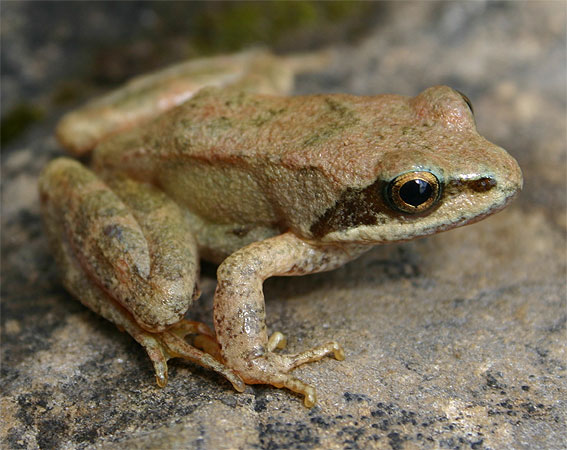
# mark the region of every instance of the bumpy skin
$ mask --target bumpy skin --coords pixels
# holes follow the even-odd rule
[[[167,380],[167,358],[181,356],[224,374],[239,391],[245,384],[265,383],[302,393],[307,407],[315,403],[315,390],[287,373],[299,365],[331,354],[342,360],[343,352],[335,341],[294,356],[273,353],[286,344],[282,334],[266,335],[262,282],[273,275],[299,275],[335,269],[378,243],[408,240],[470,223],[504,208],[523,185],[518,163],[504,151],[477,134],[471,109],[462,95],[447,87],[432,87],[414,98],[391,95],[360,97],[339,94],[291,97],[273,95],[290,89],[293,72],[325,61],[321,55],[281,58],[257,52],[188,63],[141,79],[63,119],[57,131],[61,141],[77,153],[89,151],[98,141],[92,157],[92,171],[65,157],[52,162],[42,173],[40,189],[46,225],[67,289],[89,307],[126,330],[145,347],[154,364],[160,386]],[[214,303],[215,336],[204,325],[182,320],[185,312],[195,298],[199,256],[220,263]],[[411,211],[398,207],[391,187],[401,174],[425,173],[435,180],[436,193],[427,209]],[[183,340],[186,334],[195,334],[200,351]]]

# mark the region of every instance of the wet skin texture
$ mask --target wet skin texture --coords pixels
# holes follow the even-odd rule
[[[478,135],[468,98],[446,86],[431,87],[412,99],[391,94],[365,97],[339,94],[287,97],[295,72],[316,67],[326,59],[319,54],[280,58],[261,52],[248,53],[191,62],[134,81],[125,87],[64,117],[58,129],[59,140],[76,155],[93,151],[90,169],[71,159],[61,158],[50,163],[41,174],[40,189],[44,220],[65,287],[84,304],[128,332],[149,352],[159,385],[167,383],[167,359],[183,357],[221,373],[241,392],[246,384],[259,383],[288,388],[303,395],[307,407],[316,403],[315,390],[289,374],[294,367],[330,355],[343,360],[342,348],[334,341],[296,355],[274,352],[285,347],[285,337],[277,332],[267,337],[262,283],[267,277],[299,275],[331,270],[353,259],[377,244],[409,240],[474,222],[504,208],[522,187],[522,172],[510,154]],[[214,303],[215,333],[202,324],[182,319],[198,294],[198,258],[220,263]],[[184,338],[193,335],[192,346]]]

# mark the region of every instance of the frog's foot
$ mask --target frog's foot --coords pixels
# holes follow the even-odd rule
[[[304,396],[304,405],[311,408],[316,402],[316,393],[314,388],[289,374],[292,370],[301,365],[319,360],[328,355],[333,355],[336,360],[344,360],[344,352],[337,342],[333,341],[298,354],[292,355],[280,355],[272,352],[273,349],[285,347],[285,337],[280,333],[274,333],[270,338],[266,347],[267,353],[249,360],[236,370],[247,384],[269,384],[279,388],[286,388]]]
[[[195,321],[181,320],[168,329],[169,332],[173,333],[183,339],[185,339],[190,335],[194,335],[191,341],[193,345],[209,354],[219,361],[221,361],[220,348],[216,340],[216,337],[213,331],[204,323]]]
[[[186,335],[196,334],[213,348],[213,342],[218,351],[218,346],[210,330],[205,324],[183,320],[166,331],[157,333],[150,333],[136,326],[136,330],[131,329],[127,330],[145,349],[154,367],[157,383],[161,388],[167,384],[168,374],[167,360],[174,358],[182,358],[219,373],[229,381],[237,391],[244,392],[245,385],[241,378],[234,371],[227,367],[212,355],[188,344],[185,340]]]
[[[276,348],[281,350],[285,348],[287,344],[287,339],[284,334],[278,331],[279,332],[274,332],[270,337],[266,346],[266,349],[270,352],[271,352],[276,349]]]
[[[210,337],[214,339],[215,335],[213,331],[204,323],[195,321],[191,321],[183,319],[176,323],[167,330],[183,338],[191,334],[202,335]]]

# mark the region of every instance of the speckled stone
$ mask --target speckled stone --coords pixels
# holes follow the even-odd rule
[[[11,146],[2,149],[2,339],[0,448],[57,448],[348,449],[562,449],[566,447],[566,274],[567,268],[566,163],[566,11],[564,2],[447,2],[389,3],[379,10],[374,27],[362,40],[338,46],[339,61],[326,72],[299,77],[298,92],[341,91],[363,94],[391,92],[413,95],[428,85],[448,84],[466,93],[473,100],[480,133],[510,151],[524,168],[525,190],[506,211],[477,224],[415,242],[378,248],[335,272],[298,278],[271,279],[265,284],[268,326],[288,334],[290,351],[297,351],[334,338],[343,344],[348,358],[341,362],[328,359],[296,370],[297,377],[317,386],[319,403],[306,410],[297,396],[269,387],[255,386],[238,395],[223,378],[187,363],[171,361],[169,383],[163,390],[155,384],[151,365],[141,346],[74,300],[61,287],[40,223],[35,181],[42,166],[60,152],[51,135],[59,111],[48,111],[48,117]],[[204,266],[203,295],[190,317],[211,323],[214,266]],[[20,7],[3,4],[2,29],[7,10],[24,20]],[[17,84],[19,75],[2,71],[2,79]]]

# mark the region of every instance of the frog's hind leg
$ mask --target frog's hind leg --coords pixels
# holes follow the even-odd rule
[[[224,376],[233,386],[237,391],[242,392],[245,386],[239,376],[225,366],[212,356],[188,344],[183,338],[188,333],[200,335],[207,326],[201,323],[183,320],[166,331],[159,333],[151,333],[141,328],[127,311],[110,298],[106,293],[84,275],[77,260],[73,258],[72,252],[61,241],[61,247],[57,250],[61,253],[60,264],[63,258],[63,281],[67,290],[84,304],[97,313],[114,323],[117,327],[131,335],[146,351],[153,365],[157,384],[163,388],[168,382],[168,360],[176,357],[184,359],[214,371]],[[177,328],[182,326],[185,332],[180,337]]]
[[[195,334],[209,342],[214,339],[210,336],[200,333],[201,323],[182,320],[178,325],[184,327],[186,333],[180,335],[174,326],[166,331],[156,334],[149,333],[142,329],[133,321],[129,321],[130,328],[127,330],[145,349],[154,367],[157,383],[160,387],[164,387],[167,383],[168,372],[167,361],[172,358],[181,358],[192,362],[214,371],[224,376],[233,386],[238,392],[244,392],[245,386],[240,377],[224,365],[216,358],[212,355],[204,352],[186,342],[184,338],[186,334]],[[198,324],[198,326],[192,328],[185,325]]]
[[[184,320],[183,316],[196,294],[195,284],[198,273],[196,245],[183,219],[182,213],[176,205],[152,187],[124,179],[112,181],[112,190],[93,173],[76,161],[60,158],[49,164],[40,177],[40,192],[43,216],[49,239],[62,275],[63,283],[69,292],[91,309],[129,333],[145,348],[154,366],[158,383],[161,387],[167,383],[167,360],[176,357],[183,358],[222,374],[240,391],[244,388],[241,378],[209,354],[189,345],[184,339],[187,334],[195,334],[205,340],[214,340],[214,334],[203,324]]]
[[[181,321],[171,326],[167,331],[177,337],[183,339],[190,335],[193,335],[192,344],[199,349],[200,349],[213,356],[216,360],[221,361],[220,348],[216,340],[216,337],[213,331],[204,323],[200,322],[185,320],[181,320]]]

